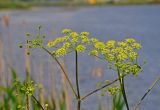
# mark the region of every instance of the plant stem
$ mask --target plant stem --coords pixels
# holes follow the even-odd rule
[[[65,77],[67,80],[76,98],[78,97],[76,93],[70,80],[69,79],[69,78],[64,68],[60,62],[59,62],[57,58],[53,57],[60,67],[65,76]]]
[[[27,110],[30,110],[29,101],[29,96],[27,94],[27,100],[26,98],[27,104]]]
[[[75,90],[74,89],[74,88],[66,72],[64,68],[60,62],[58,60],[49,50],[44,47],[41,48],[46,51],[49,55],[51,55],[52,58],[55,59],[55,60],[60,67],[66,79],[69,84],[70,88],[71,86],[72,91],[76,98],[78,98],[78,97]]]
[[[129,106],[126,93],[125,89],[124,78],[122,76],[122,85],[124,97],[127,108],[129,110]]]
[[[136,110],[140,104],[141,104],[144,99],[152,89],[156,84],[159,80],[160,82],[160,77],[158,77],[152,84],[146,92],[138,102],[136,105],[134,110]]]
[[[45,110],[41,104],[36,98],[33,94],[32,97],[37,103],[41,108],[43,110]]]
[[[115,110],[115,106],[114,99],[114,94],[112,97],[112,110]]]
[[[117,68],[119,80],[120,85],[123,96],[127,109],[128,110],[129,110],[129,107],[126,94],[125,90],[124,81],[124,77],[121,77],[119,68]]]
[[[111,85],[119,80],[119,78],[116,79],[109,83],[101,87],[90,92],[86,95],[81,98],[81,100],[83,100],[90,96],[91,95],[101,90],[106,87]],[[127,74],[124,74],[126,75],[123,75],[124,78]]]
[[[80,96],[79,83],[78,70],[78,52],[77,51],[75,52],[76,56],[75,54],[76,58],[75,56],[76,60],[75,58],[76,68],[76,80],[77,94],[78,98],[77,99],[77,110],[80,110],[81,103]]]
[[[116,79],[109,83],[101,87],[90,92],[86,95],[81,98],[81,100],[83,100],[90,96],[91,95],[101,90],[106,87],[111,85],[119,80],[119,78]]]
[[[81,108],[81,100],[78,99],[77,104],[77,110],[80,110]]]

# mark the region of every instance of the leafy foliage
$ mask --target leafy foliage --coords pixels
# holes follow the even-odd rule
[[[121,93],[117,93],[119,94],[113,95],[112,100],[112,106],[113,104],[112,109],[113,110],[124,110],[124,107],[125,103],[123,97]]]

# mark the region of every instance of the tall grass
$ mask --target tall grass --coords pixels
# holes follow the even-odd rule
[[[11,70],[12,74],[12,80],[11,85],[6,86],[0,85],[0,94],[1,98],[0,103],[0,110],[16,110],[24,106],[25,109],[26,105],[26,104],[28,105],[29,105],[28,107],[32,110],[32,109],[37,110],[41,110],[41,108],[35,100],[31,99],[30,100],[28,103],[28,104],[27,103],[26,99],[25,94],[20,91],[17,91],[17,90],[14,85],[15,81],[15,79],[18,79],[17,73],[15,69],[12,68]],[[60,90],[59,92],[54,90],[54,94],[57,94],[61,96],[58,99],[57,97],[50,94],[46,95],[44,94],[47,92],[43,86],[41,89],[37,91],[34,95],[39,98],[36,99],[40,102],[41,105],[45,107],[45,104],[48,104],[49,108],[49,110],[69,110],[66,107],[70,100],[67,99],[68,96],[67,96],[65,88],[62,89],[60,93]],[[70,110],[72,109],[70,108],[69,108]]]

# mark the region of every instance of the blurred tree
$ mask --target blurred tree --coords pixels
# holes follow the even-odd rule
[[[153,0],[156,2],[160,2],[160,0]]]
[[[89,4],[94,5],[97,3],[97,0],[88,0]]]

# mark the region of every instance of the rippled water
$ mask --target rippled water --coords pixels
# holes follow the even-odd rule
[[[2,22],[0,22],[0,33],[3,38],[5,46],[5,58],[9,57],[9,51],[8,36],[12,37],[10,42],[13,42],[12,48],[14,63],[19,72],[24,71],[23,63],[24,63],[23,51],[18,48],[17,44],[25,40],[24,36],[26,32],[31,32],[36,33],[36,25],[43,25],[43,32],[46,33],[48,38],[52,39],[59,35],[62,28],[71,28],[79,32],[82,31],[89,31],[91,34],[91,36],[95,36],[102,40],[107,40],[111,39],[118,40],[122,40],[128,37],[133,37],[137,39],[137,41],[141,43],[143,47],[142,51],[141,49],[142,58],[147,59],[147,63],[144,67],[144,72],[140,74],[137,78],[133,77],[128,77],[126,80],[126,88],[128,96],[130,106],[133,106],[140,96],[142,96],[146,90],[160,73],[160,45],[159,47],[160,39],[160,5],[153,5],[147,6],[119,6],[97,7],[87,7],[75,8],[71,7],[65,8],[35,8],[31,10],[27,10],[19,11],[21,10],[8,11],[4,11],[0,12],[0,17],[7,15],[11,16],[11,22],[9,30],[4,27]],[[80,85],[82,94],[95,88],[98,81],[103,81],[106,79],[114,78],[117,75],[105,69],[104,62],[97,61],[94,59],[81,54],[80,69]],[[141,104],[141,110],[160,110],[160,86],[157,85],[150,94],[146,97],[145,101]],[[92,96],[84,102],[86,103],[82,103],[83,110],[96,110],[97,104],[97,96]],[[93,67],[101,66],[105,70],[103,78],[95,78],[90,75],[91,71]],[[32,59],[33,57],[32,64],[37,58],[37,54],[43,61],[47,62],[49,60],[45,60],[47,55],[42,52],[38,51],[39,52],[33,52]],[[74,58],[69,56],[66,58],[67,66],[71,71],[74,64],[73,62]]]

